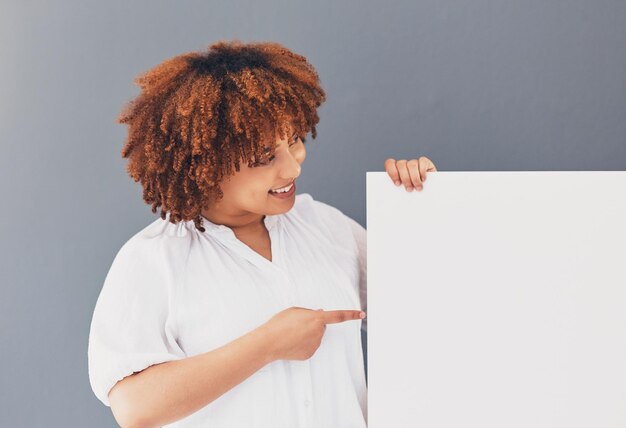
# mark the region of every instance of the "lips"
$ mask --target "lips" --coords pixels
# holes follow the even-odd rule
[[[295,182],[293,182],[289,191],[280,193],[274,193],[270,191],[267,193],[270,195],[274,198],[286,200],[292,198],[295,193],[296,187],[296,186]]]
[[[268,192],[270,192],[274,189],[281,189],[288,186],[293,183],[294,183],[295,180],[293,180],[293,181],[281,186],[279,186],[269,190]]]

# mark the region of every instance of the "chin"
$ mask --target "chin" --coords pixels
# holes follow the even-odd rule
[[[281,211],[283,212],[287,212],[288,211],[294,206],[295,202],[295,193],[294,196],[288,201],[284,201],[284,203],[285,209]]]
[[[293,207],[295,203],[295,199],[296,195],[294,194],[293,196],[288,199],[284,200],[272,201],[272,206],[275,208],[271,211],[276,211],[269,215],[271,215],[282,214],[287,212]],[[272,198],[274,197],[270,196],[268,197]]]

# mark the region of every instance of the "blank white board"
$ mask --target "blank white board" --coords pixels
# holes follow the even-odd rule
[[[385,172],[367,172],[368,287],[368,419],[370,428],[397,427],[440,428],[626,428],[626,172],[430,172],[421,192],[406,192],[404,186],[396,187]]]

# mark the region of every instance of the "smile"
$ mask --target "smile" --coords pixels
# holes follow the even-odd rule
[[[285,187],[281,189],[277,189],[277,191],[276,191],[271,190],[267,192],[274,197],[281,199],[286,199],[291,197],[295,192],[296,186],[294,181],[290,185]]]
[[[287,192],[291,189],[294,183],[292,182],[291,184],[285,187],[273,190],[270,190],[270,192],[278,193]]]

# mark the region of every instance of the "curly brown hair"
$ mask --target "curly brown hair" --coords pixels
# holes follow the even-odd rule
[[[201,210],[224,196],[219,185],[223,178],[240,169],[240,161],[247,161],[249,166],[268,155],[264,150],[267,144],[274,153],[277,134],[282,140],[291,128],[302,138],[309,132],[316,139],[317,109],[327,97],[320,85],[318,73],[305,58],[274,42],[247,43],[221,40],[210,45],[206,52],[192,52],[172,57],[134,79],[142,92],[126,105],[116,121],[129,125],[127,141],[121,152],[123,158],[128,158],[127,171],[134,181],[143,184],[143,200],[152,206],[153,214],[161,207],[160,217],[164,220],[169,211],[171,223],[193,220],[196,228],[204,232]]]

